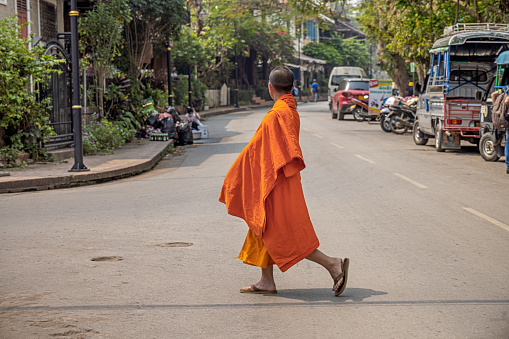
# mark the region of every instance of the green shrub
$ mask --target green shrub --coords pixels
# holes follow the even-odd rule
[[[1,149],[2,156],[12,162],[21,152],[29,152],[35,160],[44,157],[44,153],[40,147],[50,136],[56,134],[50,126],[50,120],[45,105],[50,104],[50,98],[38,103],[36,99],[38,85],[47,79],[50,74],[58,71],[52,68],[59,62],[52,56],[46,55],[42,46],[38,45],[30,50],[31,38],[21,39],[21,28],[17,23],[17,17],[0,19],[0,128],[4,145]],[[32,93],[30,89],[32,84],[35,89]]]
[[[256,96],[257,96],[264,100],[268,101],[272,100],[272,99],[269,92],[267,87],[266,86],[260,87],[261,86],[257,87],[256,86],[255,92]]]
[[[254,93],[255,95],[255,90],[238,90],[238,104],[241,105],[248,105],[251,103]],[[231,104],[235,104],[235,91],[234,89],[230,91],[230,100]]]
[[[110,151],[123,145],[127,142],[133,140],[135,131],[135,129],[124,120],[120,121],[111,122],[106,119],[102,119],[101,121],[93,120],[88,124],[83,125],[83,151],[85,155],[103,152]],[[94,112],[94,117],[98,120],[99,115]]]

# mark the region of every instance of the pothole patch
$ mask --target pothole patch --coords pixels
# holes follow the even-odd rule
[[[188,247],[193,245],[193,243],[185,242],[166,242],[168,243],[164,243],[156,244],[156,246],[161,247]]]
[[[92,261],[122,261],[123,259],[122,257],[118,256],[104,256],[100,257],[95,257],[90,260]]]

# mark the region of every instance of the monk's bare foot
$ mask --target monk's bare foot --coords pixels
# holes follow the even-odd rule
[[[242,287],[240,290],[241,293],[257,293],[255,292],[262,293],[274,293],[277,291],[274,284],[274,287],[267,288],[258,286],[257,284],[253,284],[251,285],[246,287]]]
[[[274,281],[270,279],[262,279],[256,283],[246,287],[242,287],[240,291],[249,292],[254,292],[255,290],[270,291],[276,291],[276,286]]]
[[[334,263],[330,270],[329,271],[333,280],[335,280],[337,276],[341,274],[342,270],[342,259],[340,258],[332,258],[334,259]],[[336,291],[343,281],[343,278],[341,278],[332,286],[332,291]]]

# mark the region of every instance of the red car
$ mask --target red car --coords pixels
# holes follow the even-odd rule
[[[340,83],[339,87],[332,97],[331,117],[334,119],[343,120],[345,114],[351,114],[350,107],[352,104],[352,99],[357,98],[363,100],[365,95],[369,95],[369,80],[357,79],[343,79]]]

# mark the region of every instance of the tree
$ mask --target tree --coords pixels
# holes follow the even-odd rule
[[[141,77],[143,68],[144,70],[152,53],[154,45],[165,45],[169,38],[176,38],[187,16],[184,4],[184,0],[129,0],[129,4],[131,11],[133,20],[126,27],[126,37],[129,67],[130,72],[138,81]]]
[[[232,60],[238,55],[240,68],[240,76],[244,83],[253,85],[257,85],[256,72],[256,65],[261,62],[264,78],[268,77],[269,67],[280,64],[284,61],[294,61],[294,50],[289,32],[288,23],[292,18],[286,5],[282,5],[276,0],[241,1],[235,0],[212,0],[207,2],[209,12],[201,34],[209,51],[215,53],[214,58],[210,58],[210,69],[216,72],[220,69],[233,70]],[[206,68],[205,72],[210,72]]]
[[[303,51],[306,55],[326,61],[326,73],[329,74],[333,67],[340,66],[352,66],[364,68],[368,67],[370,63],[370,57],[365,42],[354,37],[344,39],[333,33],[332,38],[321,43],[312,42],[303,47]]]
[[[101,117],[104,117],[103,98],[106,76],[110,73],[115,56],[119,55],[119,51],[123,42],[122,31],[124,24],[130,21],[130,10],[128,6],[127,0],[98,0],[93,10],[86,13],[84,17],[80,19],[79,26],[80,39],[84,50],[92,62],[94,73],[95,92],[96,102],[98,106]]]
[[[406,61],[412,61],[418,63],[417,70],[419,81],[423,82],[424,74],[429,62],[429,51],[437,38],[441,36],[445,27],[456,23],[485,22],[504,23],[509,20],[509,2],[505,0],[399,0],[395,1],[383,0],[363,0],[357,8],[360,14],[358,18],[369,38],[377,44],[378,48],[379,62],[383,69],[387,70],[397,85],[399,90],[404,90],[407,84],[407,72]]]

